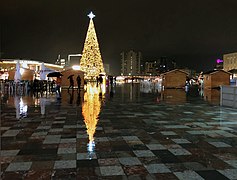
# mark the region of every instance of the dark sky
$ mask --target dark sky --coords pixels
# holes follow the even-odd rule
[[[89,24],[89,19],[86,15],[92,10],[96,16],[94,21],[103,61],[110,64],[113,71],[118,73],[120,69],[120,52],[126,50],[132,49],[141,51],[145,60],[154,60],[161,56],[170,56],[175,57],[178,65],[185,66],[198,70],[211,70],[214,66],[216,59],[221,58],[223,54],[237,51],[237,0],[138,0],[64,0],[1,0],[1,54],[2,58],[23,58],[39,60],[53,63],[60,53],[65,59],[68,54],[82,52],[87,29]]]

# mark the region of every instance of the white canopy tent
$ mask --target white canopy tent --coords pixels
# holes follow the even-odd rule
[[[14,77],[14,82],[16,82],[16,83],[21,81],[21,77],[20,68],[20,64],[18,60],[16,64],[16,69]]]
[[[41,64],[40,76],[40,80],[46,80],[47,76],[47,74],[51,73],[52,72],[57,72],[53,69],[52,69],[45,67],[44,63]]]

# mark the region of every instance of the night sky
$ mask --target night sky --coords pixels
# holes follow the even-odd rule
[[[222,57],[223,54],[237,51],[237,0],[145,0],[83,0],[1,0],[1,58],[21,58],[37,60],[54,63],[59,53],[64,59],[69,54],[82,52],[83,47],[89,22],[87,15],[92,10],[96,16],[94,21],[103,61],[110,64],[113,72],[117,74],[120,72],[120,52],[131,49],[141,51],[143,55],[144,60],[155,60],[161,56],[171,56],[176,58],[177,65],[205,71],[214,69],[215,60]]]

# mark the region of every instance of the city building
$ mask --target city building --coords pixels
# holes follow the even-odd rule
[[[104,68],[105,72],[107,75],[111,75],[110,69],[110,65],[108,64],[104,64]]]
[[[153,62],[145,62],[145,70],[144,74],[147,75],[153,75],[155,70],[155,63]]]
[[[122,52],[121,55],[121,75],[140,75],[141,73],[140,68],[142,59],[142,55],[141,52],[137,51],[138,52],[131,50],[127,52]]]
[[[234,69],[237,69],[237,52],[233,53],[225,54],[223,56],[223,62],[224,60],[223,64],[223,68],[226,72],[227,71]]]
[[[68,61],[67,59],[68,65],[68,66],[72,67],[70,66],[76,66],[74,65],[79,66],[81,57],[82,57],[82,54],[69,54],[68,57]]]
[[[232,74],[231,77],[231,79],[235,79],[237,82],[237,69],[233,69],[227,72],[230,72]]]
[[[62,59],[60,55],[58,55],[58,57],[55,63],[57,65],[59,65],[64,67],[68,65],[68,61],[66,61],[63,57]]]
[[[153,61],[146,61],[144,65],[143,64],[144,68],[143,73],[141,74],[148,75],[157,75],[159,74],[159,70],[160,60],[157,60]]]
[[[173,57],[171,57],[163,56],[159,58],[159,64],[158,71],[161,73],[163,73],[174,69],[177,68],[176,63]]]
[[[176,63],[173,57],[162,56],[153,61],[145,61],[144,64],[141,65],[141,74],[148,75],[158,75],[165,72],[172,70],[177,68]]]

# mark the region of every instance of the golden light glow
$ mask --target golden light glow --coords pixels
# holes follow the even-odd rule
[[[92,18],[91,17],[90,21],[86,37],[82,54],[82,59],[81,57],[80,64],[81,70],[85,72],[85,74],[84,78],[87,80],[95,80],[97,76],[102,73],[105,73],[104,69],[101,55],[98,42],[94,25]]]
[[[100,87],[98,87],[97,88],[96,83],[90,82],[88,82],[87,86],[87,90],[84,94],[84,101],[82,105],[82,112],[84,119],[85,124],[87,129],[87,133],[89,137],[89,144],[94,144],[94,135],[96,130],[96,126],[99,119],[98,118],[101,108],[101,103],[99,95],[100,93]]]

